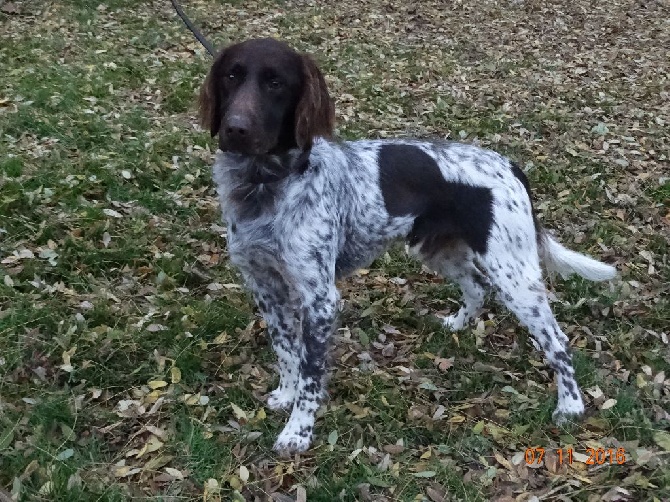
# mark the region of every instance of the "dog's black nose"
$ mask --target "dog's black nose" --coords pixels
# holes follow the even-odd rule
[[[250,126],[249,120],[241,115],[233,115],[227,120],[225,131],[227,137],[233,141],[244,141],[248,140],[248,137]]]

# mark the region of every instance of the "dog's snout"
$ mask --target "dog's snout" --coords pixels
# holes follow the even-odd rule
[[[234,113],[225,119],[219,139],[221,150],[235,151],[249,154],[256,153],[258,146],[258,133],[251,118],[247,115],[242,113]]]
[[[245,140],[248,137],[250,128],[250,121],[242,115],[234,115],[227,120],[225,131],[226,135],[231,139]]]

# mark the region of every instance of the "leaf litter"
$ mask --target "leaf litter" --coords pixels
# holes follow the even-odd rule
[[[196,125],[195,100],[210,61],[166,3],[126,7],[114,0],[93,8],[34,2],[5,2],[0,10],[0,56],[8,70],[0,92],[0,172],[1,354],[0,487],[12,497],[77,497],[117,490],[125,497],[150,495],[183,500],[456,500],[634,500],[667,497],[670,381],[668,294],[669,180],[668,6],[662,2],[614,1],[602,6],[587,2],[387,2],[254,2],[218,4],[195,0],[184,6],[219,45],[251,36],[277,36],[318,58],[336,102],[339,134],[345,137],[449,137],[488,146],[518,159],[533,182],[539,215],[566,243],[617,263],[621,279],[603,287],[551,279],[555,309],[576,351],[589,411],[584,421],[566,430],[551,425],[548,398],[556,392],[550,373],[513,318],[493,305],[470,330],[453,335],[429,320],[428,313],[452,311],[458,292],[395,250],[342,283],[342,328],[335,337],[329,401],[321,408],[315,450],[286,462],[276,458],[270,447],[286,416],[264,411],[262,399],[275,383],[269,345],[234,272],[228,266],[216,198],[207,175],[213,146]],[[588,448],[624,449],[626,462],[590,465]],[[524,453],[539,446],[546,450],[542,462],[528,465]],[[572,450],[573,463],[560,462],[558,451]]]

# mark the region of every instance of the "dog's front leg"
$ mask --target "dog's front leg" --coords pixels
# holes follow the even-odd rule
[[[325,281],[314,288],[302,288],[301,294],[302,306],[302,343],[300,349],[300,361],[297,391],[291,415],[287,424],[279,436],[274,446],[275,450],[284,455],[307,450],[311,442],[315,421],[315,415],[321,400],[325,395],[325,386],[327,367],[328,348],[332,331],[335,323],[338,295],[334,282]]]
[[[251,290],[260,313],[267,324],[267,331],[274,351],[277,357],[277,363],[279,371],[279,386],[268,395],[268,405],[270,409],[292,408],[297,394],[300,363],[300,314],[292,303],[289,286],[280,274],[271,268],[256,271],[255,277],[249,273],[245,275],[245,281]]]

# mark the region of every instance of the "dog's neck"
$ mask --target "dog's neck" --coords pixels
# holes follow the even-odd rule
[[[284,185],[282,182],[292,175],[299,175],[309,169],[309,158],[311,150],[294,149],[278,154],[250,155],[234,152],[222,152],[216,167],[220,194],[223,198],[226,217],[234,221],[248,220],[257,218],[264,213],[270,214],[278,197],[282,194]]]
[[[235,169],[236,175],[243,179],[239,180],[253,185],[262,185],[273,184],[281,181],[293,173],[301,174],[307,170],[309,166],[309,160],[310,150],[293,149],[286,152],[274,154],[248,155],[232,152],[224,152],[226,156],[229,156],[240,169]]]

